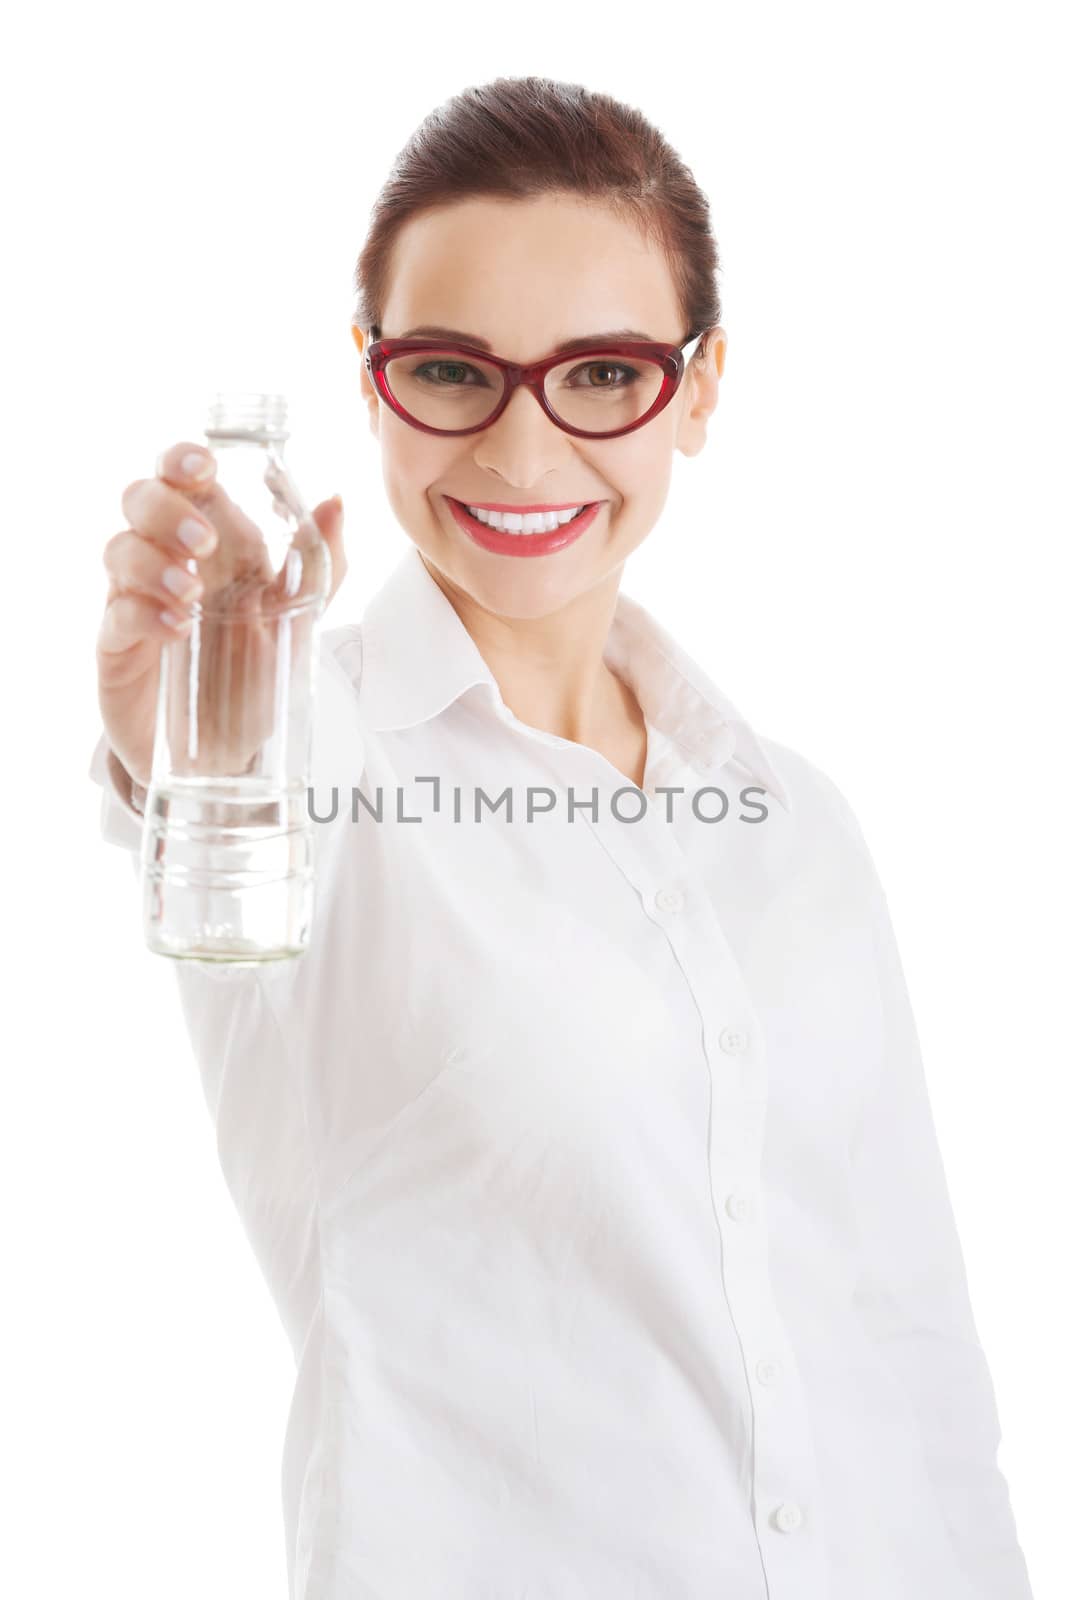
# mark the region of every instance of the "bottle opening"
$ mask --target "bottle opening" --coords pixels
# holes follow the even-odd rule
[[[207,437],[246,437],[279,440],[289,439],[287,397],[279,393],[264,393],[237,391],[217,392],[209,408],[208,420],[204,430]]]

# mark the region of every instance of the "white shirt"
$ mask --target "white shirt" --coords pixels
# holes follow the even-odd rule
[[[853,813],[832,780],[788,747],[761,738],[644,608],[620,592],[604,659],[633,687],[651,730],[642,792],[601,754],[518,721],[463,624],[411,545],[359,623],[324,631],[311,773],[313,814],[338,816],[314,827],[317,881],[313,945],[299,960],[258,969],[173,964],[227,1182],[292,1344],[297,1370],[281,1475],[292,1600],[1032,1600],[998,1452],[996,1399],[973,1317],[907,993],[883,893]],[[115,788],[101,738],[90,771],[103,788],[102,830],[136,861],[141,821]],[[381,785],[383,821],[349,805],[354,785],[374,805]],[[477,790],[514,803],[473,818]]]

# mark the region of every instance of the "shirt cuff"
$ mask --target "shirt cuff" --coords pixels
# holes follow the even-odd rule
[[[94,749],[88,771],[89,778],[101,788],[100,828],[103,839],[139,855],[143,828],[144,789],[130,778],[108,743],[106,735],[102,733]]]

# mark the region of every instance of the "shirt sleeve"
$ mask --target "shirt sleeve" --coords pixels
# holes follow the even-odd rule
[[[271,963],[267,972],[237,964],[171,961],[190,1046],[213,1127],[222,1174],[293,1351],[299,1361],[320,1297],[317,1175],[308,1130],[301,1068],[306,1032],[300,1000],[298,963]],[[356,783],[363,772],[365,750],[352,674],[359,664],[359,634],[350,624],[323,637],[311,758],[311,782],[325,790],[344,778]],[[94,750],[89,775],[101,790],[101,832],[105,840],[126,850],[138,875],[143,822],[121,768],[102,734]],[[329,895],[334,851],[345,841],[341,825],[317,831],[317,902]],[[312,963],[329,960],[330,950],[313,930],[313,946],[301,960]],[[346,667],[335,660],[334,646],[343,647]]]
[[[172,964],[190,1046],[213,1127],[222,1173],[296,1358],[299,1354],[319,1296],[317,1198],[300,1085],[289,1056],[278,1009],[286,989],[276,978],[264,979],[253,967],[176,961]],[[104,839],[126,851],[139,877],[142,816],[133,804],[127,777],[102,734],[93,752],[88,775],[101,789],[100,829]]]
[[[220,1170],[295,1357],[298,1361],[320,1296],[317,1179],[310,1145],[300,1077],[287,1045],[284,1021],[292,1004],[288,977],[264,976],[255,968],[176,961],[174,968],[187,1034],[214,1130]]]
[[[997,1462],[1001,1433],[991,1375],[975,1325],[960,1242],[935,1129],[916,1026],[885,893],[854,819],[852,824],[868,864],[871,889],[871,925],[882,1003],[882,1051],[871,1093],[856,1126],[850,1148],[852,1183],[862,1259],[854,1301],[863,1324],[910,1400],[948,1536],[979,1600],[1034,1600],[1005,1481]]]

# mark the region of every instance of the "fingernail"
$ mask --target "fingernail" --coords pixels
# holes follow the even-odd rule
[[[217,541],[215,530],[192,518],[187,517],[181,521],[177,529],[177,537],[195,554],[203,554],[213,549]]]
[[[169,566],[162,572],[162,582],[172,593],[180,598],[184,598],[190,595],[200,587],[200,581],[191,574],[176,566]]]
[[[335,504],[339,512],[343,510],[343,502],[341,494],[335,494],[332,498],[331,504]]]
[[[192,626],[192,618],[179,616],[168,610],[162,610],[160,614],[162,622],[176,631],[184,631]]]
[[[213,469],[213,463],[210,457],[199,451],[193,451],[186,454],[180,462],[182,474],[199,480],[207,477]]]

